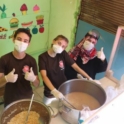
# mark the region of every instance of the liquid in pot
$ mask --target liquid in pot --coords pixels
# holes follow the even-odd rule
[[[83,105],[87,106],[91,109],[89,110],[94,110],[100,107],[100,104],[97,99],[96,99],[90,95],[86,93],[80,92],[73,92],[71,93],[70,93],[65,96],[68,101],[78,110],[82,110],[83,109]]]

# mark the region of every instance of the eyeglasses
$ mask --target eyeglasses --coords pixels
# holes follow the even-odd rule
[[[89,33],[90,38],[94,38],[94,39],[98,40],[98,37],[97,37],[93,35],[90,35]]]
[[[85,36],[85,37],[90,36],[88,37],[93,38],[97,40],[98,40],[98,37],[90,34],[88,32]]]

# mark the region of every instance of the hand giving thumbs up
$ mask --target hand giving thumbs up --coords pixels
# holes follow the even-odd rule
[[[18,78],[18,74],[14,74],[15,70],[14,67],[13,69],[10,73],[5,76],[6,82],[12,82],[12,83],[16,82],[17,78]]]
[[[36,78],[36,76],[35,76],[33,71],[31,66],[30,71],[31,72],[26,72],[25,75],[25,79],[29,81],[34,82]]]
[[[100,51],[97,52],[97,57],[103,61],[105,60],[105,55],[103,51],[103,46]]]

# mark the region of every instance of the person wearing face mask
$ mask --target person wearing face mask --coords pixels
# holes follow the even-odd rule
[[[67,81],[67,79],[64,73],[65,68],[65,64],[66,64],[70,65],[73,69],[85,77],[85,78],[90,79],[90,76],[85,73],[82,69],[80,69],[74,61],[74,60],[70,58],[68,54],[65,50],[68,44],[68,40],[65,36],[61,35],[59,35],[53,40],[52,45],[52,47],[47,51],[39,55],[39,63],[38,61],[39,69],[40,73],[43,80],[44,86],[44,97],[43,102],[46,104],[50,104],[52,100],[56,98],[58,99],[62,99],[64,98],[63,94],[58,91],[59,86],[66,81]]]
[[[25,52],[30,43],[30,42],[32,36],[28,30],[23,28],[20,28],[15,31],[15,33],[13,39],[14,46],[14,50],[11,52],[4,55],[0,58],[0,87],[5,86],[4,99],[4,107],[17,100],[28,98],[32,98],[31,97],[33,93],[32,88],[30,83],[32,83],[36,88],[39,84],[39,82],[37,66],[35,59],[29,55]]]
[[[104,72],[106,70],[107,66],[107,61],[103,50],[103,46],[100,51],[97,51],[95,47],[100,36],[100,33],[95,29],[93,29],[89,31],[81,41],[68,52],[69,56],[76,62],[78,66],[82,69],[93,79],[95,79],[96,74],[102,72]],[[81,78],[80,74],[77,73],[74,69],[67,65],[66,64],[65,73],[65,74],[68,80],[70,79]],[[70,72],[72,73],[69,73]]]

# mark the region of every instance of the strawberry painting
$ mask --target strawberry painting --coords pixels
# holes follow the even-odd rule
[[[0,10],[2,11],[1,17],[2,19],[7,17],[6,13],[5,12],[6,8],[7,9],[5,5],[3,3],[3,7],[0,6]]]
[[[41,26],[40,24],[39,33],[43,33],[44,32],[44,28],[42,24]]]

